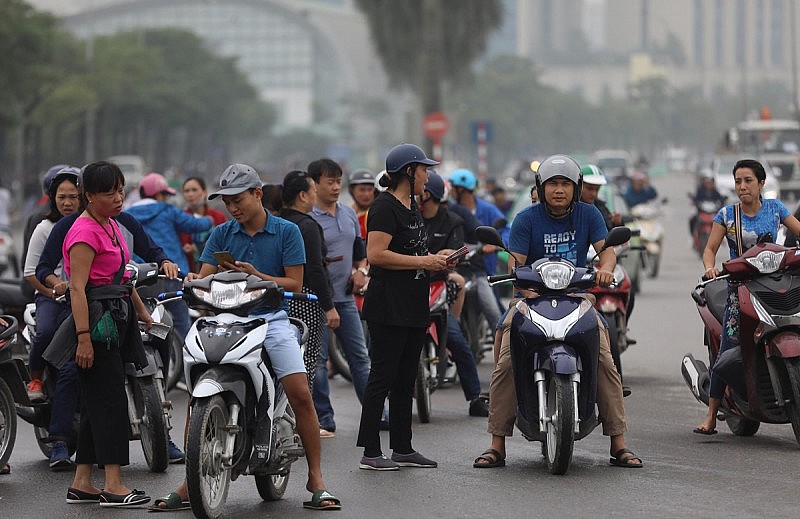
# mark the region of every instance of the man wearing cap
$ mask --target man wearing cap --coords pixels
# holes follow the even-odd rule
[[[209,230],[213,224],[211,217],[197,218],[168,203],[169,198],[177,193],[170,187],[163,176],[152,171],[139,182],[140,199],[125,211],[138,221],[155,243],[162,248],[165,254],[177,264],[181,272],[185,274],[189,272],[188,260],[183,252],[179,233],[194,233]],[[181,299],[163,304],[172,316],[174,329],[182,343],[191,327],[187,303]],[[170,439],[169,446],[169,455],[170,463],[183,463],[184,455]],[[166,279],[163,283],[163,291],[172,291],[181,290],[183,283],[179,280]]]
[[[296,224],[268,213],[262,205],[262,182],[257,172],[250,166],[243,164],[232,164],[220,176],[219,190],[210,195],[209,200],[221,196],[232,219],[214,228],[199,259],[201,266],[199,274],[190,273],[188,279],[202,278],[217,272],[218,268],[231,269],[274,281],[288,291],[301,292],[305,260],[304,241]],[[305,366],[295,332],[285,310],[274,310],[263,315],[270,322],[264,346],[270,358],[273,368],[285,391],[296,418],[297,429],[305,449],[308,468],[307,490],[313,493],[312,500],[304,503],[304,507],[319,509],[341,508],[339,499],[326,490],[320,464],[321,452],[319,434],[319,426],[308,385]],[[213,253],[228,250],[235,262],[218,264]],[[177,491],[181,499],[186,497],[185,482]],[[250,463],[260,463],[257,449]]]

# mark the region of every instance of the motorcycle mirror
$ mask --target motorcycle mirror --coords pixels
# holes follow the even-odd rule
[[[503,243],[502,239],[498,231],[494,227],[486,226],[478,226],[475,231],[476,236],[481,242],[492,245],[505,248]]]
[[[619,226],[613,228],[610,230],[604,243],[603,250],[607,249],[607,248],[619,245],[629,241],[632,235],[632,232],[630,228],[623,226]]]
[[[505,251],[508,252],[510,257],[514,259],[515,266],[517,262],[516,256],[507,249],[504,244],[498,230],[493,227],[487,226],[478,226],[475,231],[477,239],[485,244],[494,245],[501,248]]]

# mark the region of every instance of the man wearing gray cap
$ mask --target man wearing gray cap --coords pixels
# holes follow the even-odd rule
[[[246,164],[232,164],[220,176],[219,190],[210,195],[209,200],[221,196],[227,210],[233,219],[214,228],[199,259],[201,266],[199,274],[189,274],[188,279],[202,278],[217,272],[218,267],[243,272],[268,280],[274,281],[288,291],[301,292],[306,252],[298,226],[293,223],[269,214],[262,205],[262,182],[255,170]],[[307,490],[313,493],[312,500],[304,503],[304,507],[315,509],[336,509],[341,507],[339,499],[326,490],[320,465],[320,450],[319,427],[307,380],[307,375],[296,335],[285,311],[277,310],[263,315],[270,322],[264,344],[277,377],[283,386],[296,417],[297,429],[305,449],[308,466]],[[213,255],[220,251],[229,251],[235,261],[219,264]],[[182,499],[186,498],[185,483],[176,491]]]

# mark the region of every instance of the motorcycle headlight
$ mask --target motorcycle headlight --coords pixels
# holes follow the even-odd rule
[[[536,269],[542,279],[546,287],[552,290],[562,290],[568,287],[572,279],[574,272],[574,267],[566,263],[558,262],[549,262],[541,265]]]
[[[767,274],[777,271],[780,267],[782,261],[786,251],[775,252],[771,251],[764,251],[751,258],[747,258],[747,261],[756,268],[757,268],[760,273]]]
[[[252,290],[246,290],[247,284],[245,281],[234,283],[224,283],[213,281],[210,286],[210,290],[194,287],[193,291],[196,296],[206,303],[216,308],[223,309],[228,309],[240,306],[255,300],[263,296],[265,292],[264,288]]]

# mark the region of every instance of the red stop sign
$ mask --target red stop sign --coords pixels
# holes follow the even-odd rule
[[[423,120],[423,130],[426,136],[432,139],[436,140],[440,139],[446,135],[449,129],[449,121],[447,117],[443,112],[438,111],[436,112],[432,112],[425,116]]]

